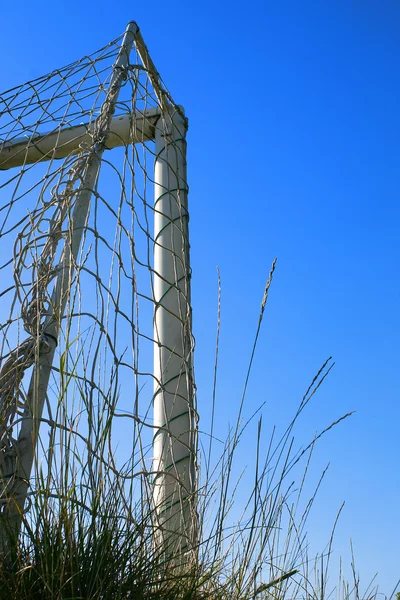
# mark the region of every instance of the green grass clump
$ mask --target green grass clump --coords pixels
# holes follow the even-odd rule
[[[310,498],[304,503],[302,497],[312,454],[318,438],[349,415],[345,415],[327,427],[304,448],[295,451],[293,432],[295,423],[333,367],[329,358],[313,379],[288,427],[279,438],[273,433],[266,456],[262,456],[262,420],[258,421],[253,484],[244,500],[239,517],[233,518],[236,491],[241,481],[232,481],[236,457],[245,430],[252,422],[243,423],[242,409],[266,300],[264,297],[237,422],[219,457],[212,466],[212,448],[205,449],[204,480],[199,485],[198,495],[199,545],[190,553],[170,557],[168,561],[155,543],[155,528],[151,505],[151,484],[145,472],[135,473],[133,463],[122,471],[115,468],[110,443],[115,406],[109,398],[97,420],[90,418],[92,408],[88,404],[89,430],[76,444],[72,426],[59,426],[60,443],[57,453],[54,433],[44,465],[36,471],[35,487],[30,494],[29,510],[22,516],[22,531],[17,538],[9,531],[8,550],[0,564],[0,600],[262,600],[326,600],[334,597],[328,586],[334,529],[324,552],[313,561],[308,554],[306,530],[307,520],[324,473]],[[353,562],[353,582],[347,584],[342,576],[335,592],[340,600],[375,600],[378,590],[370,586],[362,594]],[[135,479],[141,483],[139,498],[132,483]]]

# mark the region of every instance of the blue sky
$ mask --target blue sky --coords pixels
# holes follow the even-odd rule
[[[316,480],[327,462],[331,464],[308,527],[312,548],[323,549],[340,502],[347,501],[338,526],[334,555],[348,558],[350,536],[364,582],[378,571],[383,592],[390,593],[400,574],[398,561],[400,530],[398,511],[400,488],[400,386],[398,374],[400,327],[399,237],[400,81],[400,5],[397,1],[339,0],[333,3],[312,1],[184,2],[121,2],[118,6],[103,2],[33,3],[26,1],[3,6],[1,86],[3,90],[53,70],[101,47],[121,33],[129,20],[137,20],[154,61],[176,101],[184,106],[190,121],[188,144],[193,280],[194,333],[197,339],[196,366],[200,415],[206,424],[210,409],[215,339],[217,293],[216,264],[220,269],[222,281],[222,323],[217,405],[218,435],[225,438],[239,403],[263,291],[273,257],[278,260],[245,407],[247,417],[265,400],[263,415],[267,435],[271,423],[286,424],[313,375],[325,359],[332,354],[337,366],[300,422],[296,433],[300,444],[350,409],[357,412],[320,442],[314,458],[313,476]],[[239,460],[253,463],[251,435]]]

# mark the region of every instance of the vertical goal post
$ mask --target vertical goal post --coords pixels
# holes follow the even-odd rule
[[[191,329],[190,274],[186,164],[186,141],[187,121],[183,109],[173,102],[152,62],[137,26],[133,21],[128,26],[107,79],[102,82],[101,59],[110,57],[106,50],[97,61],[88,61],[88,71],[98,85],[96,109],[82,114],[90,117],[86,123],[79,122],[79,113],[65,123],[65,117],[54,121],[52,129],[29,128],[24,134],[24,116],[37,109],[36,100],[24,100],[25,88],[21,88],[22,117],[13,121],[18,90],[9,95],[0,107],[0,173],[20,169],[5,185],[22,179],[27,172],[34,181],[36,168],[45,162],[65,161],[57,172],[58,181],[47,204],[42,198],[49,192],[43,176],[40,210],[32,208],[32,230],[22,234],[14,226],[6,230],[6,223],[17,199],[25,197],[14,186],[1,230],[28,240],[29,253],[35,257],[28,264],[25,250],[13,250],[14,299],[9,317],[5,319],[3,344],[0,359],[0,507],[3,528],[0,532],[3,553],[7,548],[5,527],[18,533],[26,509],[33,468],[39,459],[39,435],[45,406],[49,404],[49,379],[57,375],[54,363],[58,345],[76,316],[75,295],[79,294],[79,323],[86,318],[84,279],[90,272],[100,290],[100,270],[93,273],[86,266],[93,248],[85,248],[86,237],[92,233],[92,213],[97,210],[104,157],[115,148],[125,149],[124,169],[118,177],[125,182],[128,149],[137,145],[153,162],[153,171],[133,149],[131,163],[132,196],[142,201],[144,214],[148,211],[147,190],[153,188],[154,225],[144,231],[153,246],[154,255],[144,265],[150,276],[150,291],[140,294],[134,265],[132,269],[133,297],[145,298],[153,305],[153,336],[141,334],[135,315],[131,317],[132,337],[150,339],[153,349],[153,423],[146,423],[154,432],[152,466],[146,468],[151,492],[155,543],[166,558],[195,550],[198,544],[197,507],[197,420],[193,376],[193,342]],[[124,273],[124,261],[141,264],[135,253],[135,235],[129,233],[129,223],[121,223],[122,217],[116,215],[117,239],[125,232],[132,249],[130,257],[114,250],[110,278],[118,256],[120,273]],[[42,115],[49,115],[48,104],[56,97],[54,114],[66,113],[68,86],[57,96],[51,83],[52,99],[38,100]],[[16,307],[20,307],[20,320],[29,337],[21,342],[21,325],[11,348],[11,329]],[[68,106],[82,106],[92,91],[81,93],[83,84],[76,84]],[[94,321],[103,338],[108,336],[107,322],[112,318],[108,316],[106,322]],[[116,314],[122,313],[118,305],[121,294],[110,292],[108,303],[114,302]],[[67,71],[70,77],[78,77],[82,66],[79,62]],[[134,342],[133,372],[138,378],[138,350]],[[120,101],[119,95],[128,80],[131,96]],[[30,286],[23,282],[24,268],[34,280]],[[94,230],[94,240],[106,238],[99,228]],[[122,360],[109,371],[114,374],[126,364]],[[143,177],[143,184],[137,185],[135,168]],[[87,381],[88,358],[81,379]],[[136,62],[131,64],[131,49],[136,53]],[[112,348],[115,362],[118,337]],[[6,128],[1,127],[2,114],[6,116]],[[34,93],[40,98],[41,81]],[[53,216],[47,217],[48,205],[53,209]],[[145,424],[135,413],[135,423]],[[133,205],[132,213],[138,221],[137,210]],[[30,182],[29,195],[36,188]],[[40,229],[35,220],[37,213],[40,219]],[[27,377],[31,382],[23,392]],[[125,185],[120,197],[127,196]],[[3,261],[5,270],[11,261]],[[76,100],[80,92],[83,100]],[[91,385],[98,386],[97,378]]]

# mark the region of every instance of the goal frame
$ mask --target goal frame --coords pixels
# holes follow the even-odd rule
[[[103,149],[95,152],[75,207],[72,222],[71,248],[65,272],[72,270],[80,249],[83,233],[90,209],[90,199],[100,172],[102,152],[125,145],[155,141],[154,177],[154,318],[154,414],[153,499],[157,545],[161,545],[166,558],[198,548],[198,534],[196,507],[197,481],[196,471],[197,437],[197,416],[194,399],[190,294],[190,260],[189,256],[186,163],[186,143],[187,121],[182,107],[175,105],[163,87],[136,23],[130,22],[126,30],[109,88],[109,92],[118,71],[128,65],[130,50],[135,45],[154,90],[159,106],[140,112],[113,117],[109,123]],[[18,533],[26,501],[49,379],[60,331],[54,319],[47,317],[44,326],[44,334],[49,347],[48,352],[39,354],[31,380],[28,395],[33,412],[24,415],[18,441],[20,449],[17,471],[16,499],[9,508],[8,518]],[[69,127],[59,127],[47,132],[0,143],[0,171],[52,160],[61,160],[80,153],[93,144],[95,122]],[[55,283],[51,305],[59,307],[59,314],[63,314],[66,303],[66,281],[62,274]]]

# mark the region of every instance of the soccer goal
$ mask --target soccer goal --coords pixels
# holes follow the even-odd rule
[[[124,35],[94,54],[0,95],[0,527],[2,549],[5,553],[10,532],[19,532],[37,494],[47,493],[55,500],[71,486],[81,486],[89,496],[98,486],[107,485],[100,475],[107,469],[117,475],[122,488],[136,486],[143,506],[151,515],[156,541],[168,556],[193,550],[197,546],[196,488],[197,418],[194,393],[186,166],[186,141],[187,121],[183,109],[173,101],[154,66],[136,24],[130,22]],[[73,467],[66,456],[79,456]]]

